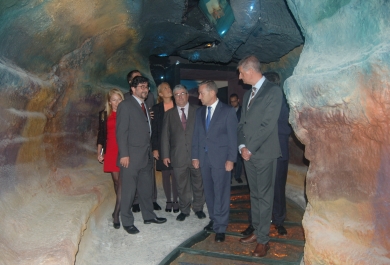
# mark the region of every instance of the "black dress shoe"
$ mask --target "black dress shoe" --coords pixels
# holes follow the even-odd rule
[[[130,234],[135,234],[139,233],[139,230],[133,225],[129,226],[123,226],[124,230]]]
[[[213,232],[214,231],[213,228],[213,221],[210,221],[208,225],[204,227],[204,230],[208,232]]]
[[[140,212],[140,208],[139,204],[133,204],[132,207],[132,212],[137,213],[135,212]]]
[[[148,220],[144,220],[144,224],[152,224],[150,223],[160,224],[164,223],[168,220],[166,218],[162,218],[156,217],[156,218]]]
[[[113,223],[113,227],[116,229],[119,229],[120,227],[120,222],[118,223]]]
[[[250,225],[242,232],[241,233],[242,235],[247,236],[253,233],[255,229],[254,228],[252,225]]]
[[[184,221],[187,216],[188,218],[189,214],[180,213],[177,217],[176,220],[179,221]]]
[[[243,180],[240,178],[239,178],[235,180],[239,183],[243,183]]]
[[[200,219],[202,219],[206,218],[206,216],[204,212],[202,211],[197,211],[196,213],[195,211],[195,215]]]
[[[153,206],[154,210],[161,210],[161,208],[157,202],[153,202]]]
[[[218,242],[224,242],[225,240],[225,233],[216,233],[215,237],[215,241]]]
[[[279,225],[281,226],[276,226],[277,230],[278,230],[278,234],[281,235],[286,235],[287,233],[287,231],[283,225]]]

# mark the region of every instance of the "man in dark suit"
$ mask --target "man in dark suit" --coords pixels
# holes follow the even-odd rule
[[[249,56],[242,59],[238,64],[239,78],[246,84],[252,85],[252,89],[245,94],[243,100],[243,105],[240,122],[238,126],[238,138],[239,150],[244,161],[246,171],[250,189],[252,219],[252,223],[255,230],[253,234],[241,239],[240,243],[247,244],[257,243],[256,247],[252,254],[253,256],[262,257],[266,255],[270,247],[268,242],[269,238],[270,223],[272,218],[272,208],[274,193],[274,184],[276,171],[277,159],[281,154],[278,136],[278,128],[277,124],[282,102],[282,91],[277,85],[270,82],[262,75],[260,68],[260,63],[255,56]]]
[[[279,140],[282,156],[277,159],[277,165],[275,181],[274,194],[274,198],[272,216],[272,222],[277,229],[279,235],[286,235],[287,231],[284,226],[284,223],[286,215],[286,204],[285,189],[288,172],[289,148],[289,137],[291,133],[291,127],[288,121],[289,115],[289,109],[285,95],[283,93],[283,97],[282,104],[280,114],[278,120],[278,134]],[[263,75],[270,81],[278,85],[280,84],[280,78],[277,72],[269,72]]]
[[[234,171],[234,176],[235,180],[239,183],[243,183],[242,178],[241,180],[242,166],[242,158],[240,154],[238,154],[237,159],[237,161],[234,166],[234,169],[232,172],[232,178],[233,176],[233,171]],[[241,115],[241,108],[242,108],[239,103],[240,102],[237,94],[234,93],[230,95],[230,105],[235,109],[237,117],[238,122],[240,121]]]
[[[235,111],[233,108],[221,102],[217,97],[218,89],[214,81],[205,81],[199,84],[199,98],[204,106],[197,110],[192,143],[192,162],[194,167],[201,169],[206,202],[211,220],[205,228],[206,231],[216,231],[215,242],[223,242],[225,239],[225,232],[228,224],[230,200],[230,178],[234,163],[237,157],[237,119]]]
[[[145,224],[156,223],[158,224],[166,222],[166,218],[157,218],[153,211],[152,195],[153,183],[152,173],[153,167],[153,159],[151,151],[151,135],[150,118],[144,103],[148,93],[149,85],[148,79],[141,76],[134,78],[131,84],[132,95],[120,103],[118,107],[117,114],[116,134],[119,152],[118,157],[122,184],[121,213],[121,219],[125,230],[131,234],[135,234],[140,231],[134,226],[134,217],[131,211],[131,206],[133,202],[136,190],[137,189],[139,193],[142,214]]]
[[[139,70],[131,70],[127,75],[127,81],[129,85],[130,89],[130,91],[124,94],[124,98],[126,99],[130,97],[131,97],[132,92],[131,87],[131,83],[134,78],[138,76],[142,76],[142,75]],[[155,175],[154,169],[152,172],[153,176],[153,204],[154,210],[161,210],[161,208],[156,201],[157,199],[157,191]],[[153,113],[151,110],[152,107],[155,103],[155,101],[153,93],[148,93],[145,103],[148,108],[151,117],[153,120]],[[132,211],[135,212],[140,212],[138,191],[136,191],[135,198],[132,207]]]
[[[205,202],[203,186],[201,173],[199,168],[193,168],[191,157],[191,147],[195,121],[195,114],[198,107],[188,103],[189,96],[186,87],[182,85],[176,85],[173,90],[176,106],[165,113],[162,132],[162,146],[161,144],[163,162],[167,167],[170,163],[173,168],[177,184],[179,199],[179,206],[181,213],[177,216],[176,220],[183,221],[190,215],[191,204],[196,216],[200,219],[206,218],[203,208]]]

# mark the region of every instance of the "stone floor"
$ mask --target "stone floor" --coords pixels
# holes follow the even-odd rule
[[[203,228],[209,222],[207,209],[205,205],[206,219],[199,220],[193,213],[183,222],[176,221],[177,214],[164,212],[164,210],[156,211],[157,216],[169,219],[166,223],[160,225],[152,224],[144,224],[140,213],[135,213],[135,225],[141,232],[136,235],[129,235],[122,228],[117,230],[113,228],[111,215],[114,202],[113,196],[102,203],[89,220],[81,241],[75,264],[140,264],[144,265],[165,264],[256,264],[299,264],[303,253],[303,231],[301,224],[303,210],[294,203],[288,203],[288,219],[286,225],[288,236],[284,238],[277,235],[275,230],[271,228],[271,251],[264,259],[253,259],[250,255],[251,247],[244,247],[238,243],[239,232],[247,227],[247,208],[249,208],[249,197],[244,178],[244,185],[237,183],[233,180],[230,222],[225,243],[215,244],[213,235],[203,232]],[[157,173],[158,191],[158,202],[164,209],[165,201],[161,183],[161,176]]]

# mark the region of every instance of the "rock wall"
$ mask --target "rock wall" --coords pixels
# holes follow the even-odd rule
[[[291,109],[290,121],[298,137],[305,145],[306,151],[305,156],[310,162],[306,186],[308,204],[303,222],[306,238],[304,264],[390,264],[390,241],[388,237],[390,214],[389,207],[390,202],[388,192],[390,188],[390,140],[389,136],[390,114],[390,31],[388,15],[390,10],[390,1],[319,1],[287,0],[288,4],[305,37],[305,45],[293,75],[287,79],[284,86]]]

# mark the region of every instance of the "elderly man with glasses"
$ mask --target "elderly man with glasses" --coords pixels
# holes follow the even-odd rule
[[[205,202],[201,172],[199,168],[194,168],[191,159],[191,145],[194,128],[196,109],[199,107],[188,103],[189,95],[185,86],[179,84],[174,87],[173,93],[177,106],[165,112],[163,124],[161,144],[161,149],[163,161],[166,166],[170,164],[173,169],[176,178],[179,200],[179,207],[181,212],[176,219],[178,221],[183,221],[190,215],[191,205],[193,210],[198,218],[203,220],[206,216],[203,210]]]

